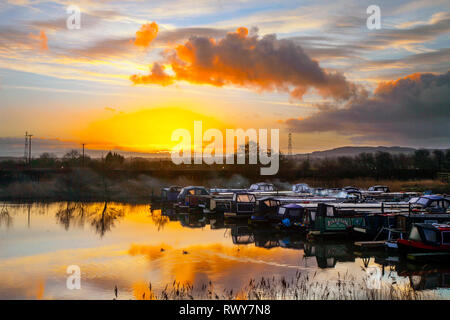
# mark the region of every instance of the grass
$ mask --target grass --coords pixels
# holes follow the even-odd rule
[[[366,284],[366,278],[358,282],[354,277],[347,274],[340,276],[335,280],[325,282],[316,280],[316,272],[312,275],[298,272],[291,279],[271,277],[263,277],[259,280],[252,279],[238,292],[226,289],[217,290],[212,282],[196,287],[189,283],[182,284],[176,281],[157,292],[152,291],[151,283],[146,290],[140,292],[135,298],[142,300],[399,300],[421,300],[436,299],[440,297],[435,293],[415,290],[409,285],[400,285],[396,283],[383,284],[380,289],[369,289]]]

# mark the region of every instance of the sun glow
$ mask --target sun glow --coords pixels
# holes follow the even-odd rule
[[[90,124],[87,129],[81,133],[81,138],[85,141],[90,141],[90,148],[109,148],[113,147],[125,150],[141,152],[151,152],[170,151],[178,141],[171,141],[172,132],[177,129],[182,128],[192,132],[193,136],[194,121],[202,121],[204,129],[215,128],[223,131],[227,126],[223,123],[215,118],[185,109],[176,107],[146,109],[131,113],[122,113],[114,116],[108,119],[96,121]]]

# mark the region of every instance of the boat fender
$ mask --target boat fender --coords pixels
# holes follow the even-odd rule
[[[282,220],[282,222],[286,227],[290,227],[291,225],[290,219],[288,218],[286,218]]]

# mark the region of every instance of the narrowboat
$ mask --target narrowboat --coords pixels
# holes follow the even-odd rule
[[[189,186],[181,189],[177,197],[177,203],[174,204],[174,208],[179,212],[186,213],[202,213],[205,208],[209,207],[209,203],[211,199],[208,191],[204,187],[200,186]]]
[[[261,183],[256,183],[251,185],[249,189],[246,191],[251,192],[271,192],[275,191],[275,189],[274,185],[270,183],[260,182]]]
[[[293,229],[291,228],[300,229],[306,229],[305,218],[305,208],[300,205],[296,204],[288,204],[280,207],[278,211],[278,217],[280,220],[277,226],[280,228],[286,228]]]
[[[368,191],[371,192],[376,192],[389,193],[390,191],[389,187],[388,186],[380,185],[377,185],[369,187]]]
[[[414,198],[409,201],[413,212],[422,212],[424,211],[430,213],[446,213],[450,206],[450,200],[439,195],[425,195],[417,198]]]
[[[230,211],[224,212],[224,216],[226,217],[243,218],[247,218],[254,214],[256,206],[256,197],[254,194],[242,192],[243,193],[234,193],[231,201],[230,202]]]
[[[412,252],[445,252],[450,253],[450,224],[438,224],[418,223],[413,225],[407,239],[397,239],[398,250],[405,253]]]
[[[177,186],[169,186],[171,187],[162,188],[161,191],[161,200],[164,202],[173,202],[177,201],[177,198],[182,188],[183,187]]]
[[[308,184],[304,183],[299,183],[294,185],[293,184],[292,191],[295,193],[310,193],[311,191],[311,190]]]
[[[258,200],[257,201],[257,210],[251,216],[249,220],[249,223],[265,223],[269,222],[269,216],[276,213],[281,204],[280,200],[275,199],[277,198],[269,197],[264,197]]]
[[[331,204],[322,203],[318,203],[316,210],[309,210],[305,220],[305,223],[309,225],[310,232],[309,236],[321,236],[345,234],[352,232],[354,227],[360,227],[364,226],[365,217],[365,213],[350,209],[340,209]]]

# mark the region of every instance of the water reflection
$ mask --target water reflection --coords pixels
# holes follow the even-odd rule
[[[319,268],[334,268],[337,262],[355,262],[355,258],[353,247],[350,242],[327,242],[315,243],[309,242],[305,243],[304,250],[305,257],[315,257]],[[366,267],[367,263],[363,262]]]
[[[7,206],[5,204],[1,207],[0,212],[0,227],[4,225],[6,228],[10,228],[13,224],[13,219],[9,213]]]
[[[68,202],[66,203],[60,203],[55,215],[58,222],[63,225],[65,230],[69,230],[71,226],[83,227],[87,221],[91,225],[98,234],[102,237],[114,227],[116,220],[125,217],[122,209],[106,202],[102,205],[95,205],[76,202]]]
[[[347,272],[360,279],[365,276],[365,267],[378,266],[386,280],[409,283],[415,290],[438,290],[449,296],[449,266],[435,265],[422,266],[406,263],[400,258],[385,252],[373,253],[357,252],[350,241],[309,241],[299,234],[274,229],[249,226],[246,221],[229,221],[218,215],[199,215],[177,214],[168,206],[128,205],[108,202],[96,203],[60,202],[62,203],[0,204],[0,299],[23,298],[27,299],[44,298],[63,298],[67,299],[92,298],[115,299],[114,289],[117,285],[119,299],[150,299],[154,292],[175,281],[192,284],[198,288],[210,282],[220,289],[238,290],[247,284],[250,278],[277,276],[289,278],[297,273],[316,273],[319,281],[327,281]],[[79,264],[83,275],[82,291],[69,291],[65,287],[67,265]]]

